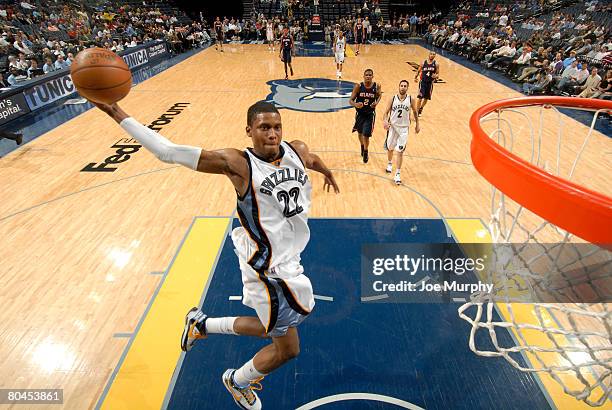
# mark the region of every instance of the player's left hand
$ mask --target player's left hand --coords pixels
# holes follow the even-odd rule
[[[418,134],[420,131],[420,125],[417,123],[415,126],[415,132]]]
[[[330,189],[330,187],[333,187],[335,193],[338,194],[340,191],[338,186],[332,173],[330,171],[330,174],[325,176],[324,187],[324,188],[328,193]]]

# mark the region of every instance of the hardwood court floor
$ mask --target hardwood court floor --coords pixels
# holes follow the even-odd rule
[[[89,163],[99,164],[116,153],[112,146],[125,136],[119,127],[97,110],[91,110],[55,129],[0,160],[0,232],[0,268],[0,358],[0,388],[63,388],[66,408],[94,406],[129,339],[162,277],[151,272],[164,272],[194,216],[230,216],[235,209],[235,195],[231,186],[222,176],[205,175],[159,162],[143,148],[125,162],[117,163],[115,172],[79,172]],[[439,56],[444,84],[438,84],[421,120],[421,134],[411,132],[402,174],[406,187],[396,187],[384,172],[387,156],[381,153],[384,137],[381,114],[401,79],[410,79],[410,94],[415,95],[414,73],[407,63],[424,61],[428,51],[416,45],[400,46],[372,45],[345,63],[344,80],[359,82],[365,68],[372,68],[385,93],[372,142],[370,164],[361,164],[356,136],[350,132],[354,117],[353,109],[328,114],[282,110],[285,140],[302,139],[335,170],[341,195],[323,193],[321,177],[313,175],[313,217],[455,217],[488,218],[490,187],[473,168],[470,160],[468,118],[477,107],[492,100],[518,96],[517,92]],[[136,86],[120,105],[141,122],[149,124],[177,103],[190,103],[163,128],[162,134],[176,143],[202,146],[208,149],[227,147],[242,148],[250,144],[244,132],[247,107],[271,93],[267,81],[284,77],[277,53],[270,53],[264,45],[229,45],[222,54],[210,48]],[[335,67],[331,57],[296,58],[294,78],[335,78]],[[592,188],[604,190],[610,164],[602,140],[595,138],[590,166],[594,171],[589,176]],[[586,127],[569,119],[565,132],[585,135]]]

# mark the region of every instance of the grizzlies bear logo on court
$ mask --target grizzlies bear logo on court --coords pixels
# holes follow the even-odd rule
[[[267,82],[271,89],[271,93],[267,96],[265,101],[272,103],[278,108],[285,108],[298,111],[309,112],[333,112],[345,109],[351,108],[349,101],[355,83],[348,81],[341,81],[318,78],[306,78],[308,79],[284,80],[274,80]]]

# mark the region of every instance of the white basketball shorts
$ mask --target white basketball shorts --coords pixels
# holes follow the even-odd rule
[[[394,150],[397,152],[403,152],[406,148],[408,137],[409,131],[409,127],[397,127],[391,126],[388,131],[384,146],[384,150]]]

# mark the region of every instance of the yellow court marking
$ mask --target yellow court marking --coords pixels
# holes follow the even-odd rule
[[[198,305],[209,277],[212,272],[217,256],[224,241],[231,218],[198,218],[194,223],[168,272],[165,280],[130,348],[128,353],[101,407],[111,409],[160,409],[166,392],[181,353],[179,342],[183,327],[183,319],[186,312],[192,307]]]
[[[492,241],[488,231],[479,219],[452,219],[447,222],[459,244],[467,255],[481,255],[486,248]],[[585,403],[577,400],[564,392],[561,386],[546,372],[540,372],[536,375],[558,409],[593,409]],[[512,312],[517,321],[523,323],[537,324],[537,320],[534,315],[533,307],[529,304],[512,303]],[[524,331],[523,335],[528,344],[542,346],[551,347],[552,343],[543,332],[535,332]],[[567,387],[573,390],[582,390],[583,386],[572,374],[560,374],[559,376]],[[504,304],[497,304],[497,310],[504,321],[511,317],[508,307]],[[547,365],[555,364],[560,359],[559,355],[549,354],[541,357]],[[533,355],[528,352],[527,357],[530,362],[539,364]],[[612,409],[609,400],[601,409]],[[547,320],[552,326],[555,322],[551,316]],[[520,340],[513,328],[515,340]],[[484,244],[480,246],[476,244]]]
[[[356,55],[354,51],[350,45],[346,43],[345,54],[348,57],[355,57]]]

